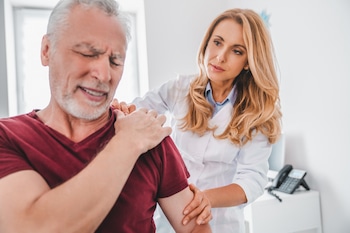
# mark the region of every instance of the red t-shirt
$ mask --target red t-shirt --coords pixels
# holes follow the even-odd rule
[[[27,114],[0,120],[0,178],[15,172],[23,170],[34,170],[40,174],[52,188],[68,180],[84,168],[99,152],[115,133],[114,126],[116,115],[112,112],[112,116],[107,124],[97,131],[80,142],[74,143],[63,135],[42,123],[34,112]],[[177,193],[188,186],[187,179],[189,174],[178,151],[170,137],[166,137],[158,146],[144,154],[138,159],[120,195],[112,209],[96,232],[103,233],[119,233],[155,232],[155,226],[153,220],[153,215],[158,198],[167,197]]]

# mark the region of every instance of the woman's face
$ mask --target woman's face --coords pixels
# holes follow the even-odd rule
[[[206,50],[204,56],[204,64],[208,78],[211,80],[211,83],[230,83],[230,85],[243,69],[248,69],[247,51],[243,39],[243,30],[241,25],[231,19],[225,19],[218,24],[214,30],[208,42]]]

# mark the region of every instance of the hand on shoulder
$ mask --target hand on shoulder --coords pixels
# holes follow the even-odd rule
[[[166,121],[165,115],[159,114],[153,110],[148,110],[144,108],[140,108],[127,115],[119,110],[115,110],[117,114],[117,119],[115,123],[115,130],[116,134],[121,134],[125,140],[129,140],[140,153],[144,153],[149,150],[153,148],[157,145],[167,136],[171,134],[171,128],[163,126]]]

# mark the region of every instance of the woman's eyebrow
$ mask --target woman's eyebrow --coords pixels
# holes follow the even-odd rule
[[[239,47],[245,50],[246,50],[246,47],[243,45],[239,44],[235,44],[235,45],[232,46],[235,47]]]
[[[245,45],[241,44],[235,44],[231,46],[234,47],[240,47],[246,50],[246,49]],[[217,40],[218,39],[222,41],[225,41],[223,37],[219,35],[213,35],[213,38],[214,36]]]
[[[215,37],[223,41],[224,41],[224,38],[218,35],[213,35],[213,37]]]

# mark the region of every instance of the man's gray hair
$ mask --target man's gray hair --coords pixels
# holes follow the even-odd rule
[[[60,0],[54,8],[51,13],[48,24],[47,29],[47,34],[53,44],[55,44],[58,38],[58,34],[64,29],[64,27],[68,26],[68,18],[69,14],[73,7],[77,5],[81,5],[87,8],[97,8],[101,10],[110,16],[115,16],[121,24],[124,30],[126,36],[126,40],[130,41],[131,37],[130,28],[130,21],[125,13],[119,10],[119,4],[114,0]]]

